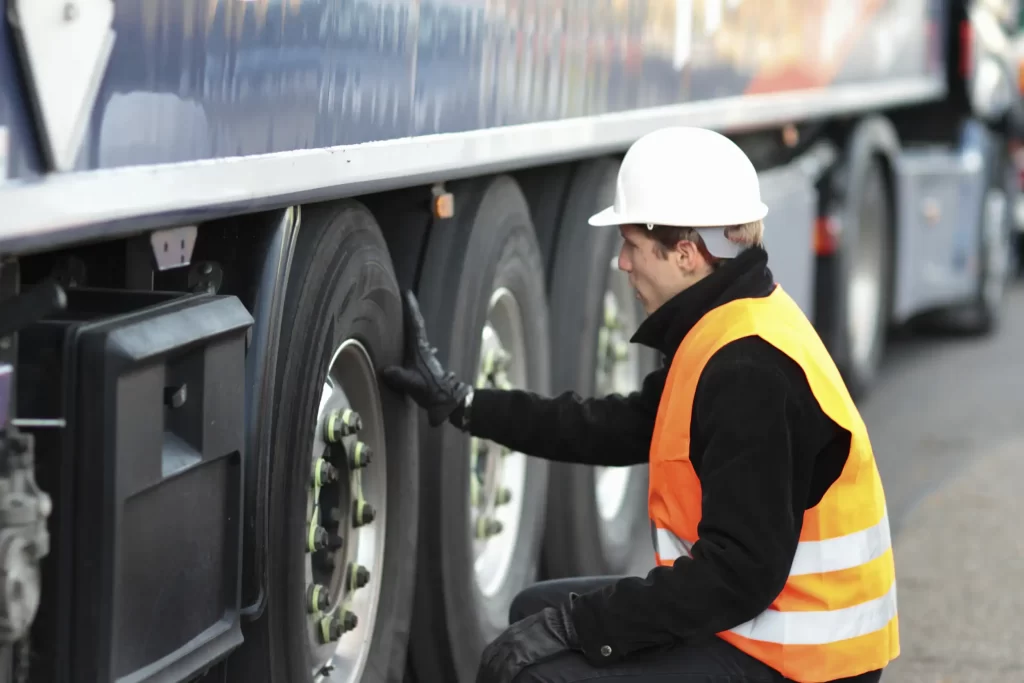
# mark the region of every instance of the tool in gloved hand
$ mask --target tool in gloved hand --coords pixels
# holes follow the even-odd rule
[[[565,652],[579,649],[576,631],[572,621],[569,604],[556,607],[550,607],[514,623],[507,629],[484,650],[475,683],[511,683],[524,668]]]
[[[427,411],[429,424],[435,428],[448,419],[459,409],[472,390],[471,386],[458,380],[453,373],[446,371],[436,358],[436,349],[432,348],[427,337],[424,321],[414,294],[407,290],[404,294],[404,309],[406,346],[403,366],[387,366],[380,371],[381,380],[393,390],[408,394],[416,403]]]

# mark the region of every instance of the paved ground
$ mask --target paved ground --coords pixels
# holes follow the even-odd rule
[[[1021,532],[1024,509],[1020,483],[1024,482],[1024,438],[1016,438],[986,453],[940,490],[924,499],[909,515],[896,542],[896,561],[901,629],[902,653],[886,673],[885,680],[903,683],[1016,683],[1024,681],[1024,621],[1020,618],[1024,603],[1024,537]]]
[[[1006,322],[1000,333],[986,340],[914,339],[895,343],[879,386],[862,405],[884,481],[894,525],[902,652],[884,677],[887,683],[1021,683],[1024,675],[1024,449],[1024,285],[1012,291]]]

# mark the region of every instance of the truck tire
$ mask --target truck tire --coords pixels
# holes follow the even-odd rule
[[[613,202],[619,162],[611,158],[583,162],[572,179],[559,227],[550,284],[553,391],[573,390],[584,396],[638,391],[644,376],[653,368],[654,354],[649,349],[627,343],[644,316],[625,275],[618,270],[616,261],[621,239],[617,229],[590,227],[586,219]],[[549,483],[548,514],[544,553],[546,575],[552,578],[572,576],[627,573],[642,544],[647,542],[647,466],[605,467],[552,463]]]
[[[1016,264],[1011,199],[1014,195],[1010,183],[1015,180],[1014,174],[1008,172],[1007,165],[998,158],[992,165],[982,204],[979,225],[979,269],[976,295],[962,310],[954,311],[948,322],[950,331],[972,335],[989,335],[999,328],[1002,318],[1006,295]]]
[[[266,611],[245,635],[252,642],[247,671],[239,680],[290,683],[318,679],[341,683],[384,683],[401,679],[407,647],[415,569],[418,466],[415,404],[376,383],[376,369],[403,361],[403,312],[399,289],[382,236],[370,212],[353,200],[305,207],[287,289],[277,367],[278,394],[284,398],[273,415],[273,456],[270,473]],[[307,553],[312,520],[319,518],[331,546]],[[318,455],[331,464],[338,477],[324,476],[318,489],[311,486]],[[333,630],[326,645],[318,641],[324,629]],[[320,603],[318,615],[307,609],[312,602]],[[345,623],[349,613],[356,615],[357,623]],[[349,409],[360,415],[360,426]]]
[[[543,531],[548,463],[469,437],[449,424],[433,430],[423,421],[420,448],[428,465],[421,469],[420,548],[411,657],[414,674],[419,683],[473,682],[483,648],[507,626],[508,607],[516,593],[535,579]],[[516,183],[506,175],[490,179],[474,179],[448,187],[455,197],[455,218],[434,225],[426,247],[418,294],[429,337],[443,366],[474,385],[511,385],[546,394],[549,388],[548,320],[541,258],[526,202]],[[488,373],[490,359],[502,355],[499,348],[509,355],[508,371]]]
[[[848,171],[847,199],[843,212],[843,229],[834,261],[832,291],[836,292],[832,328],[826,336],[831,340],[830,349],[852,396],[860,398],[866,395],[874,382],[884,354],[888,334],[891,311],[893,274],[894,214],[890,188],[881,158],[876,153],[853,154]]]

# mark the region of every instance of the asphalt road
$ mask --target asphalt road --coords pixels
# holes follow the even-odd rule
[[[1003,444],[1024,435],[1024,410],[1020,408],[1024,393],[1024,283],[1018,282],[1009,294],[1004,323],[995,335],[985,338],[943,338],[911,335],[891,342],[880,380],[869,396],[858,404],[870,435],[883,480],[893,528],[899,532],[909,511],[927,495],[974,460],[997,450]]]
[[[1019,683],[1024,680],[1024,619],[1024,494],[1024,284],[1018,284],[1010,294],[1004,324],[996,335],[983,339],[910,338],[894,342],[879,386],[861,405],[882,475],[893,525],[902,653],[882,678],[888,683]]]

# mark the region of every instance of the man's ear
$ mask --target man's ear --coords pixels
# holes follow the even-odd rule
[[[673,255],[676,261],[677,265],[687,273],[694,272],[700,268],[703,258],[694,242],[686,240],[681,240],[677,244]]]

